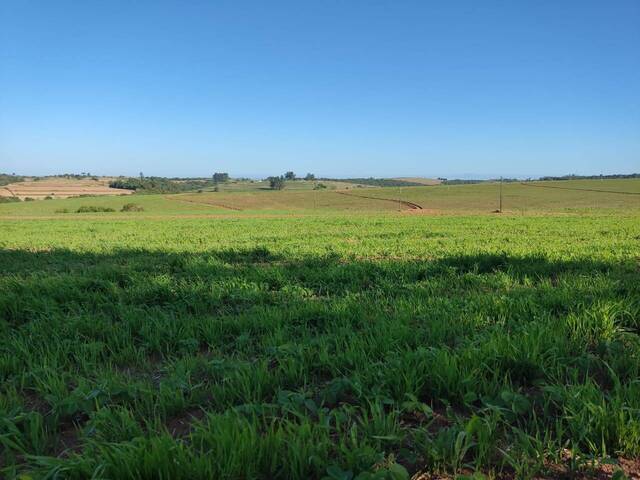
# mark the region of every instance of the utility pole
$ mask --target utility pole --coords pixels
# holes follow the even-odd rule
[[[500,179],[499,190],[499,213],[502,213],[502,187],[503,179],[501,175]]]

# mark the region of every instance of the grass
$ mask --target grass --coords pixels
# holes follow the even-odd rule
[[[55,478],[404,478],[421,471],[446,475],[480,473],[522,478],[584,474],[602,468],[597,461],[634,462],[640,457],[640,272],[640,221],[635,209],[570,210],[573,215],[406,215],[393,211],[352,213],[332,209],[330,214],[256,216],[234,211],[212,218],[195,218],[191,209],[209,208],[152,196],[135,196],[144,213],[59,214],[46,219],[10,216],[8,208],[78,208],[82,199],[4,205],[0,229],[0,477]],[[132,198],[91,198],[92,204],[120,208]],[[149,217],[164,207],[186,210]]]

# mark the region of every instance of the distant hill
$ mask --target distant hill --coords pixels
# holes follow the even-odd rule
[[[397,180],[410,183],[417,183],[421,185],[431,186],[436,185],[443,183],[441,179],[428,178],[420,177],[398,177],[391,180]]]

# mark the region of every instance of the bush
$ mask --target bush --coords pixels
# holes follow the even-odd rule
[[[95,206],[80,206],[76,211],[76,213],[87,213],[108,212],[115,212],[114,208],[109,207]]]
[[[52,200],[53,198],[53,197],[49,195],[50,196],[47,196],[43,199],[46,200]]]
[[[121,212],[137,212],[144,211],[143,207],[137,204],[133,203],[127,203],[121,208]]]
[[[35,199],[31,197],[25,197],[24,201],[26,202],[35,201]]]
[[[0,196],[0,203],[12,203],[19,202],[21,201],[19,197],[10,197]]]
[[[61,209],[59,209],[55,210],[55,213],[69,213],[69,210],[65,208]]]

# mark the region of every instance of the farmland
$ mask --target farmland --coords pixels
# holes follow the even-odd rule
[[[268,190],[259,183],[240,182],[228,186],[219,192],[207,191],[165,195],[136,195],[132,197],[119,197],[73,198],[62,200],[0,205],[0,218],[23,218],[53,216],[60,218],[59,210],[72,212],[82,205],[94,205],[119,209],[125,204],[134,201],[145,209],[138,217],[188,215],[292,215],[321,216],[344,213],[379,215],[400,212],[404,213],[435,215],[454,215],[487,214],[498,209],[499,183],[487,183],[468,185],[442,185],[418,187],[390,187],[384,188],[362,187],[347,184],[337,188],[338,182],[324,190],[312,190],[313,182],[292,182],[282,191]],[[640,179],[604,180],[507,183],[503,185],[503,212],[508,215],[541,215],[606,214],[627,215],[640,212]],[[420,207],[412,209],[411,204]]]
[[[503,184],[504,214],[496,214],[498,184],[326,190],[234,191],[64,199],[0,205],[0,476],[43,478],[331,478],[447,478],[475,472],[494,478],[607,477],[619,471],[631,476],[640,472],[640,180],[596,180]],[[113,212],[75,213],[83,206],[111,208]],[[140,205],[142,211],[119,211],[130,201]]]
[[[27,180],[0,186],[0,197],[16,197],[22,199],[29,198],[33,199],[56,198],[66,198],[74,196],[87,195],[125,195],[133,193],[131,190],[113,189],[108,186],[109,179],[93,179],[89,178],[79,179],[74,179],[51,177],[46,177],[42,179],[27,179]]]

